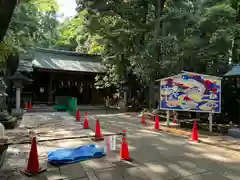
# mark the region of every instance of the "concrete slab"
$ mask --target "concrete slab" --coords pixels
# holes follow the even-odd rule
[[[130,154],[133,158],[133,162],[120,161],[119,152],[120,141],[121,137],[117,137],[117,150],[108,154],[104,157],[59,167],[48,166],[48,171],[38,176],[34,180],[128,180],[161,180],[176,179],[187,180],[214,179],[223,180],[227,178],[231,180],[240,179],[239,169],[240,163],[240,156],[236,153],[224,150],[220,148],[214,148],[201,143],[195,144],[189,144],[186,139],[168,134],[163,132],[153,132],[147,127],[139,124],[139,118],[133,118],[127,115],[114,113],[105,115],[101,111],[99,117],[97,112],[89,112],[89,117],[96,114],[100,119],[102,127],[102,133],[111,132],[118,132],[127,127],[127,137]],[[10,132],[11,136],[15,140],[29,139],[29,134],[28,130],[34,129],[38,134],[38,139],[43,139],[76,136],[94,134],[89,130],[83,130],[81,123],[75,122],[75,118],[66,113],[57,112],[55,113],[26,113],[27,118],[21,129]],[[30,148],[30,145],[17,145],[9,147],[2,170],[0,170],[0,179],[7,180],[21,179],[30,180],[14,171],[19,168],[25,168]],[[45,165],[47,158],[47,152],[59,148],[77,147],[86,144],[95,143],[88,139],[74,139],[68,140],[51,141],[38,143],[39,163]],[[91,127],[95,128],[94,121],[90,121]]]
[[[97,171],[98,170],[106,169],[111,168],[116,166],[112,163],[108,161],[103,159],[104,158],[99,158],[97,159],[92,159],[85,161],[81,162],[81,164],[84,170],[88,171],[89,170]]]
[[[58,167],[53,166],[49,164],[47,164],[47,170],[48,171],[44,172],[44,174],[47,180],[58,180],[63,179],[63,177],[60,172],[60,168]]]
[[[95,172],[91,171],[87,171],[86,173],[89,180],[98,180],[97,176],[96,176]]]
[[[219,180],[228,180],[228,179],[220,175],[216,174],[212,172],[205,172],[207,173],[203,173],[194,175],[181,178],[177,179],[180,180],[216,180],[214,179]]]
[[[63,165],[65,166],[60,166],[60,173],[63,178],[70,179],[75,179],[80,178],[87,177],[87,176],[83,168],[80,163],[73,163],[75,164]]]
[[[99,171],[96,172],[96,176],[97,176],[99,180],[125,180],[123,176],[120,171],[119,171],[115,168],[109,168],[111,169],[106,169]]]
[[[226,177],[230,179],[240,179],[240,175],[237,171],[237,168],[240,164],[240,156],[236,153],[231,152],[218,147],[217,148],[201,143],[188,143],[188,139],[160,132],[150,132],[149,127],[139,124],[139,119],[130,117],[123,114],[99,114],[101,124],[102,121],[103,127],[103,131],[114,132],[123,128],[130,128],[127,132],[127,138],[131,157],[135,160],[135,166],[139,168],[152,179],[161,180],[165,180],[175,178],[175,179],[192,176],[196,174],[204,174],[212,171],[212,179],[218,179],[218,177]],[[113,157],[111,161],[119,167],[117,160]],[[211,176],[207,174],[206,177]],[[95,116],[99,116],[96,113]],[[215,174],[216,178],[213,178]]]
[[[91,130],[84,130],[81,124],[77,123],[74,118],[67,113],[58,112],[54,113],[36,113],[26,113],[21,123],[19,128],[8,133],[11,135],[11,139],[16,142],[26,140],[30,140],[30,133],[33,129],[37,134],[37,141],[42,140],[48,140],[54,138],[69,137],[73,137],[93,134]],[[54,180],[80,178],[87,178],[87,177],[80,163],[63,166],[60,168],[53,167],[48,165],[47,164],[47,153],[58,148],[62,148],[77,147],[86,144],[94,143],[89,139],[73,139],[69,140],[49,141],[38,143],[38,150],[39,164],[44,167],[47,165],[47,172],[44,172],[40,179],[40,175],[37,180]],[[20,145],[15,145],[9,146],[8,150],[6,154],[5,161],[0,172],[0,176],[4,170],[13,173],[15,169],[22,169],[26,168],[28,158],[30,150],[30,144],[26,144]],[[23,176],[13,174],[12,178],[20,179]]]
[[[30,177],[26,176],[21,173],[16,169],[15,170],[9,171],[5,170],[7,171],[1,171],[0,175],[0,179],[3,180],[47,180],[45,176],[42,174],[40,174],[34,177]]]
[[[116,167],[118,168],[112,168],[101,170],[96,172],[96,176],[100,179],[98,180],[116,180],[114,179],[121,180],[150,180],[150,178],[139,169],[136,167],[126,168],[120,167]]]
[[[170,179],[179,178],[180,176],[180,174],[171,168],[172,167],[165,163],[145,163],[145,166],[140,166],[139,169],[147,175],[152,180],[166,180]]]
[[[142,171],[138,168],[137,167],[134,167],[130,168],[126,168],[125,170],[125,168],[121,170],[121,174],[122,173],[125,180],[150,180],[150,177],[148,176]]]

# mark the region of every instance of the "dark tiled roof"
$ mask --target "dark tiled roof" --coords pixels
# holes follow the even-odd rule
[[[33,68],[37,68],[53,70],[73,71],[82,72],[93,72],[100,73],[105,71],[105,67],[101,64],[101,59],[99,55],[92,55],[73,52],[67,51],[63,51],[47,49],[39,49],[39,48],[32,54],[34,54],[32,58],[33,59],[25,58],[20,59],[19,67],[19,71],[26,71],[31,72]]]
[[[235,65],[234,68],[233,66],[231,70],[227,72],[224,76],[240,76],[240,65],[238,64],[239,65]]]

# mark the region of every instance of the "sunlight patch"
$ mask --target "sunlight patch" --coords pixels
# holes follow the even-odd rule
[[[168,149],[168,148],[161,146],[157,145],[159,146],[156,146],[156,149],[162,151],[167,151]]]
[[[180,166],[175,164],[172,164],[168,165],[169,168],[173,170],[179,174],[183,176],[187,176],[192,174],[192,173],[184,169]]]
[[[184,155],[191,158],[196,158],[194,159],[199,158],[196,154],[190,153],[184,153]]]
[[[196,146],[188,146],[186,147],[194,151],[199,152],[208,152],[204,149]]]
[[[233,161],[222,156],[215,154],[206,153],[202,154],[202,155],[210,159],[223,162],[231,162]]]
[[[139,129],[141,130],[137,130],[142,133],[148,133],[148,137],[149,136],[155,137],[159,135],[164,137],[168,137],[166,136],[168,135],[160,132],[149,131],[151,130]],[[151,134],[151,135],[150,136],[150,134]]]
[[[176,140],[173,138],[169,139],[162,139],[160,140],[168,144],[175,145],[182,145],[186,144],[186,142],[178,140]]]
[[[146,163],[144,164],[149,167],[152,171],[159,173],[167,173],[168,171],[168,169],[167,168],[163,166],[158,164]]]

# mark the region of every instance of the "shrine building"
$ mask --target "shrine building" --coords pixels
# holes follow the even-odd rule
[[[54,50],[38,48],[34,51],[23,54],[19,56],[19,65],[18,70],[24,75],[29,78],[33,80],[31,84],[25,84],[21,92],[22,100],[30,100],[37,105],[38,103],[45,104],[54,104],[55,100],[57,96],[70,96],[74,97],[78,99],[78,104],[95,104],[102,103],[104,98],[100,91],[94,87],[95,79],[96,75],[100,75],[105,73],[105,68],[101,63],[101,59],[99,55],[95,55],[85,54],[67,51]]]

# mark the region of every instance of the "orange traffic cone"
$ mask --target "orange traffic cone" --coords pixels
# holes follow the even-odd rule
[[[80,121],[80,112],[78,108],[76,111],[76,121]]]
[[[20,170],[20,172],[21,172],[25,175],[29,176],[33,176],[38,174],[46,170],[46,168],[44,169],[39,167],[39,162],[38,157],[37,146],[36,137],[33,137],[32,140],[31,147],[29,155],[29,157],[28,161],[27,166],[24,170]]]
[[[28,109],[28,103],[25,102],[24,107],[24,109]]]
[[[155,115],[155,119],[154,128],[152,129],[157,130],[161,129],[160,128],[159,122],[159,118],[158,115]]]
[[[89,127],[87,115],[87,112],[85,112],[84,115],[84,124],[83,125],[84,129],[88,129]]]
[[[94,141],[99,141],[104,140],[104,138],[101,133],[100,127],[99,120],[96,120],[95,134],[95,137],[91,139]]]
[[[175,124],[177,124],[177,120],[175,119],[173,119],[172,123]]]
[[[126,137],[126,130],[122,130],[122,140],[120,150],[120,158],[123,160],[130,161],[133,159],[131,159],[129,154],[128,145]]]
[[[32,108],[32,104],[30,100],[29,102],[28,109],[31,110]]]
[[[195,120],[193,124],[192,133],[190,141],[192,141],[199,142],[198,137],[198,132],[196,120]]]
[[[142,124],[146,124],[144,114],[144,112],[141,116],[140,124],[141,123]]]

